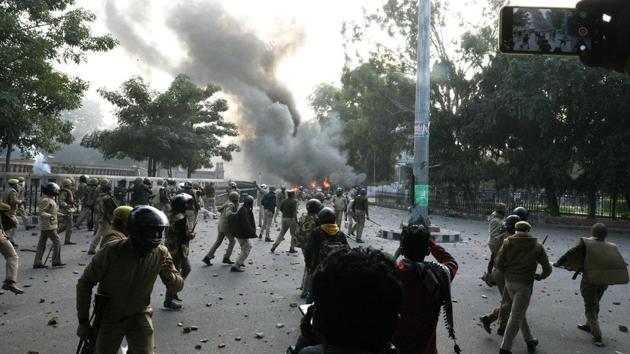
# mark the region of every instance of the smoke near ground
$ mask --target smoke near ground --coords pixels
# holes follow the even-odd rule
[[[177,66],[162,68],[172,73],[185,73],[202,85],[210,81],[220,85],[238,104],[238,122],[240,127],[242,152],[235,156],[237,165],[246,167],[254,179],[259,170],[267,174],[276,175],[288,182],[305,184],[312,179],[330,178],[332,182],[350,185],[362,182],[365,176],[356,174],[347,163],[347,158],[339,151],[335,142],[340,132],[340,124],[332,124],[323,131],[317,123],[300,124],[300,118],[292,92],[275,76],[279,63],[303,44],[304,34],[299,26],[289,24],[280,29],[272,45],[267,44],[237,19],[226,12],[220,4],[212,1],[178,3],[168,13],[167,26],[175,33],[187,51],[188,58]],[[129,17],[111,3],[107,3],[107,25],[125,49],[155,65],[164,64],[166,60],[156,57],[156,52],[145,45],[129,23],[138,19]]]

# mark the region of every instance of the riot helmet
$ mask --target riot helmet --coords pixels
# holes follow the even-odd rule
[[[193,185],[192,186],[192,182],[188,181],[187,180],[184,184],[184,189],[192,189]]]
[[[152,185],[152,181],[148,178],[144,178],[143,180],[143,184],[150,186]]]
[[[249,208],[253,208],[254,198],[251,196],[247,195],[244,199],[243,206],[245,206]]]
[[[240,197],[238,192],[230,192],[228,196],[229,201],[233,203],[238,203],[239,201],[239,197]]]
[[[334,210],[328,207],[325,207],[319,211],[318,216],[317,223],[320,225],[329,224],[333,224],[336,222],[336,218]]]
[[[48,196],[55,196],[59,195],[60,189],[60,188],[56,183],[52,182],[48,182],[43,185],[42,185],[41,189],[42,193]]]
[[[323,203],[325,199],[325,195],[324,193],[320,191],[321,192],[317,192],[314,197],[320,201],[322,203]]]
[[[88,178],[90,178],[86,175],[81,175],[79,178],[79,182],[82,183],[86,183],[88,182]]]
[[[527,221],[528,219],[529,213],[527,209],[523,207],[519,206],[513,210],[513,214],[515,214],[519,216],[522,222],[523,221]]]
[[[162,211],[150,206],[136,206],[130,213],[128,218],[127,229],[134,249],[142,256],[147,254],[161,243],[164,230],[170,225],[166,216]]]
[[[310,214],[315,214],[319,213],[323,206],[320,200],[314,198],[307,201],[306,206],[307,212]]]
[[[193,198],[192,196],[186,193],[180,193],[182,194],[178,194],[172,198],[170,202],[171,206],[173,212],[180,213],[185,212],[188,208],[192,202]]]
[[[504,219],[503,228],[507,233],[511,235],[515,233],[515,226],[517,222],[521,221],[521,218],[517,215],[510,215]]]

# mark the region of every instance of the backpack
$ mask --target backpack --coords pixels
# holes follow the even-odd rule
[[[307,215],[301,215],[297,222],[297,227],[294,238],[294,242],[296,247],[301,248],[305,248],[308,241],[308,238],[312,232],[315,226],[315,219],[311,217],[310,219]]]
[[[339,235],[333,237],[328,235],[321,244],[319,251],[319,263],[321,263],[326,257],[334,252],[341,250],[346,250],[350,249],[349,245],[341,242]]]

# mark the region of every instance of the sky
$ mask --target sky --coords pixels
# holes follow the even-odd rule
[[[188,0],[200,3],[212,1],[221,3],[230,13],[241,19],[244,24],[253,29],[263,40],[273,43],[275,36],[282,36],[282,29],[296,24],[304,29],[305,37],[304,45],[282,62],[277,73],[279,80],[285,83],[293,93],[297,102],[297,107],[306,121],[313,117],[307,99],[317,85],[324,82],[337,84],[344,63],[343,40],[340,31],[343,21],[359,21],[362,17],[362,9],[372,10],[381,4],[384,0],[321,0],[317,1],[295,0]],[[111,113],[112,107],[105,103],[96,92],[97,88],[117,89],[123,81],[135,75],[143,76],[155,89],[165,90],[172,79],[170,75],[135,58],[124,47],[120,46],[110,52],[89,54],[86,62],[79,65],[63,65],[62,69],[87,80],[91,83],[87,97],[101,102],[103,114],[109,124],[115,124],[115,119]],[[131,14],[141,19],[149,19],[150,28],[140,28],[145,40],[176,63],[184,59],[186,55],[175,37],[166,27],[163,21],[168,10],[177,0],[133,0],[144,2],[146,11]],[[108,29],[104,20],[105,6],[108,1],[114,2],[117,8],[125,9],[126,0],[78,0],[77,5],[93,11],[97,17],[93,27],[97,34],[107,33]],[[483,1],[451,1],[452,13],[460,13],[466,20],[474,23],[480,19]],[[572,7],[576,1],[558,0],[541,1],[537,0],[520,0],[511,4],[522,5]],[[454,36],[462,30],[454,25],[444,30]]]

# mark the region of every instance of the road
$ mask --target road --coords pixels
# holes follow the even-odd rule
[[[182,310],[177,312],[162,309],[164,287],[158,280],[152,299],[157,349],[157,353],[282,353],[297,339],[300,314],[294,306],[300,302],[298,288],[304,264],[301,255],[287,255],[288,240],[282,243],[275,255],[270,254],[270,244],[258,239],[253,240],[253,250],[245,273],[230,273],[229,267],[220,263],[226,245],[217,252],[216,264],[210,267],[203,265],[201,259],[216,237],[216,220],[201,220],[198,227],[198,235],[191,247],[192,271],[180,296],[184,301]],[[42,353],[75,353],[76,347],[75,284],[90,258],[86,253],[89,243],[87,231],[78,231],[74,237],[80,244],[62,247],[62,261],[68,264],[64,269],[32,270],[34,253],[20,249],[20,281],[27,293],[19,296],[4,291],[0,297],[0,353],[25,353],[30,350]],[[620,332],[619,325],[629,326],[630,292],[627,285],[611,287],[603,298],[600,318],[606,348],[596,348],[591,344],[589,335],[576,329],[575,325],[583,320],[582,301],[579,292],[579,282],[571,279],[572,273],[555,268],[552,276],[543,282],[536,282],[528,317],[533,333],[540,341],[538,353],[630,353],[630,335]],[[444,244],[445,248],[455,256],[461,267],[453,285],[455,327],[460,346],[464,353],[497,353],[501,337],[486,334],[479,324],[479,316],[491,310],[499,301],[498,291],[483,284],[479,278],[485,268],[488,254],[486,246],[487,226],[485,222],[434,216],[432,223],[461,232],[464,241],[456,244]],[[546,245],[551,260],[555,260],[581,236],[587,236],[587,231],[534,225],[534,234],[541,238],[550,235]],[[373,207],[371,218],[387,228],[393,228],[406,218],[405,212]],[[366,245],[394,253],[397,242],[377,238],[378,226],[368,223],[365,237]],[[608,238],[618,245],[626,260],[630,260],[630,235],[613,233]],[[453,348],[442,321],[438,325],[438,345],[441,353],[451,353]],[[23,248],[34,250],[38,233],[21,231],[18,240]],[[526,353],[525,345],[519,336],[514,343],[514,353]],[[186,333],[182,330],[187,326],[197,326],[198,330]],[[54,317],[58,320],[55,326],[47,324]],[[257,332],[262,332],[263,338],[256,338]]]

